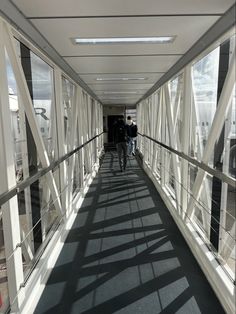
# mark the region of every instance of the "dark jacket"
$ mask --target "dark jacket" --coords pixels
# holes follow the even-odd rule
[[[137,137],[137,125],[132,122],[132,123],[131,125],[127,125],[127,134],[128,136],[134,138],[132,137]]]
[[[127,127],[124,122],[124,121],[120,119],[116,121],[113,126],[113,139],[115,144],[128,141],[127,140]]]

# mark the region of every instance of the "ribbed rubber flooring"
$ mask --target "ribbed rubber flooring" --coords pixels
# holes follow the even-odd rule
[[[106,152],[100,171],[91,186],[66,241],[35,312],[40,313],[107,314],[111,313],[128,314],[184,313],[189,314],[199,313],[212,314],[225,313],[177,228],[173,220],[153,185],[133,157],[128,160],[126,173],[120,173],[116,152]]]

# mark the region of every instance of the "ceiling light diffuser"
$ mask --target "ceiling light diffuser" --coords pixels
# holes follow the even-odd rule
[[[111,100],[115,100],[115,99],[119,100],[120,99],[137,99],[137,97],[133,96],[118,96],[116,97],[107,97],[103,99],[101,98],[103,101]]]
[[[123,94],[121,95],[126,94],[138,94],[138,91],[107,91],[109,92],[104,92],[102,93],[107,95],[112,94],[116,94],[114,95],[119,94]]]
[[[133,80],[131,81],[136,80],[147,80],[147,78],[145,77],[122,77],[118,78],[120,77],[116,78],[104,78],[100,77],[95,79],[97,81],[128,81]]]
[[[75,44],[85,45],[106,44],[130,44],[134,43],[135,44],[140,43],[153,44],[157,44],[172,43],[175,38],[175,36],[154,36],[152,37],[120,37],[114,38],[116,37],[110,38],[74,38],[72,39]]]

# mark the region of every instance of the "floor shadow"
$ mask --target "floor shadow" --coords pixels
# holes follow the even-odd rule
[[[128,164],[129,168],[126,173],[119,172],[116,152],[110,151],[105,154],[99,173],[91,186],[68,236],[65,240],[63,249],[52,272],[36,309],[34,313],[90,313],[103,314],[114,313],[126,314],[137,313],[150,314],[163,313],[225,313],[176,226],[172,218],[152,183],[140,168],[134,158],[130,159]]]

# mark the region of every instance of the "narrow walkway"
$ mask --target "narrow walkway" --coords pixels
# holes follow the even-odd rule
[[[80,210],[76,220],[66,240],[62,251],[37,307],[35,313],[65,314],[69,313],[106,314],[112,313],[127,314],[190,313],[220,314],[224,312],[216,297],[178,230],[172,218],[150,180],[139,166],[134,158],[129,159],[126,173],[120,173],[116,152],[106,152],[100,171],[92,184]]]

